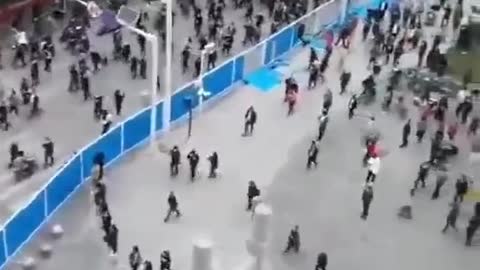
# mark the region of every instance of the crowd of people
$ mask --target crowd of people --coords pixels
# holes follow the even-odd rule
[[[365,169],[366,176],[361,195],[362,210],[360,214],[361,219],[366,220],[370,214],[369,210],[374,197],[374,185],[379,179],[382,159],[385,155],[385,150],[378,146],[382,135],[376,126],[375,116],[358,113],[357,108],[361,105],[368,105],[375,102],[380,79],[386,72],[381,70],[390,69],[381,108],[387,112],[396,112],[405,122],[401,131],[399,149],[411,148],[410,139],[413,134],[413,115],[406,103],[410,96],[404,93],[402,84],[403,72],[400,65],[404,54],[416,51],[418,56],[417,70],[426,69],[438,76],[443,76],[448,64],[438,48],[446,36],[436,35],[431,42],[424,33],[424,19],[429,13],[408,0],[402,7],[389,7],[385,1],[377,9],[369,10],[368,16],[361,24],[357,22],[344,26],[335,42],[333,32],[326,32],[327,46],[323,54],[311,46],[308,67],[309,76],[307,88],[311,90],[326,82],[325,72],[330,66],[330,61],[333,50],[349,51],[357,25],[362,27],[362,39],[366,46],[371,48],[367,69],[372,72],[362,82],[362,91],[357,94],[348,87],[353,75],[346,66],[344,56],[340,60],[341,75],[339,85],[339,95],[352,94],[347,106],[347,117],[351,120],[355,118],[366,118],[368,122],[364,137],[365,153],[360,159]],[[449,157],[458,153],[459,147],[455,146],[458,129],[467,126],[467,136],[475,136],[478,128],[478,116],[471,114],[476,96],[467,94],[467,90],[461,90],[455,100],[447,95],[441,95],[437,100],[433,96],[437,89],[427,88],[412,99],[417,107],[418,119],[415,132],[416,142],[423,143],[427,128],[432,127],[436,130],[426,161],[419,165],[418,177],[413,180],[413,186],[410,190],[410,195],[414,196],[420,184],[422,188],[426,186],[426,181],[430,172],[435,173],[435,183],[431,199],[436,201],[440,196],[442,187],[453,174],[448,170]],[[333,103],[333,92],[328,86],[323,95],[323,103],[318,126],[318,133],[311,142],[307,152],[306,169],[318,166],[319,146],[328,129],[329,113]],[[471,188],[472,182],[466,172],[459,175],[455,184],[455,190],[446,219],[446,225],[438,230],[445,234],[449,228],[457,229],[456,223],[464,197]],[[284,102],[288,105],[287,116],[294,114],[297,103],[297,96],[301,90],[295,78],[291,76],[286,78]],[[474,235],[480,225],[480,204],[476,203],[474,213],[467,224],[465,246],[470,246]],[[284,253],[298,253],[301,247],[299,226],[295,225],[288,237]],[[249,181],[247,195],[247,211],[254,211],[262,193],[254,181]],[[252,136],[258,117],[256,109],[252,106],[247,109],[244,118],[244,136]],[[170,174],[174,177],[178,176],[181,162],[181,154],[178,146],[174,146],[169,152],[170,158]],[[190,179],[194,181],[198,176],[199,154],[193,149],[187,155]],[[214,152],[206,158],[210,166],[208,178],[215,178],[219,167],[218,153]],[[169,209],[165,221],[169,220],[171,213],[181,217],[176,197],[172,191],[168,199]],[[448,27],[450,23],[451,9],[449,3],[443,3],[443,11],[431,8],[442,15],[441,27]],[[315,270],[325,270],[328,263],[328,255],[322,251],[318,256]],[[412,218],[411,205],[401,207],[397,215],[401,218]],[[456,104],[454,120],[446,116],[451,112],[449,104]],[[300,37],[306,47],[310,42]],[[446,144],[453,147],[444,148]],[[464,87],[469,83],[464,81]]]
[[[401,141],[399,148],[403,149],[409,146],[409,140],[412,134],[412,119],[407,119],[408,109],[405,103],[406,95],[400,92],[400,79],[402,72],[398,67],[404,52],[417,50],[418,54],[417,69],[426,69],[438,76],[443,77],[447,64],[445,55],[441,54],[439,48],[446,35],[435,34],[425,61],[425,54],[428,48],[428,36],[423,34],[425,16],[430,13],[423,12],[423,6],[407,1],[401,11],[399,7],[389,7],[385,2],[376,10],[370,10],[362,30],[362,41],[372,48],[368,68],[372,73],[362,81],[363,91],[358,95],[353,93],[348,104],[348,118],[366,116],[355,113],[360,100],[369,105],[365,98],[375,100],[377,83],[382,68],[388,68],[391,62],[392,70],[386,86],[386,91],[382,107],[386,111],[391,111],[390,106],[396,95],[396,110],[401,118],[406,120],[401,132]],[[424,189],[429,172],[434,171],[436,176],[435,185],[431,198],[433,200],[439,198],[441,189],[451,176],[447,166],[450,156],[458,155],[459,147],[455,146],[457,131],[464,126],[470,139],[476,135],[480,116],[472,114],[474,102],[478,97],[475,92],[471,93],[463,88],[453,100],[447,93],[435,99],[433,96],[437,89],[427,86],[418,97],[413,98],[418,108],[418,120],[415,134],[417,143],[422,143],[428,125],[436,130],[431,142],[430,152],[427,160],[419,165],[418,177],[414,180],[410,195],[414,196],[419,183]],[[366,152],[362,162],[367,170],[367,174],[361,198],[362,202],[361,219],[367,219],[374,192],[373,186],[381,167],[382,150],[378,145],[381,133],[375,127],[375,117],[368,115],[368,129],[364,139]],[[446,220],[446,224],[442,231],[445,233],[449,227],[456,228],[456,221],[460,211],[460,204],[473,183],[466,172],[460,174],[456,180],[455,191]],[[328,121],[328,109],[332,103],[331,92],[328,88],[324,95],[324,103],[322,113],[319,119],[319,131],[317,139],[312,141],[307,153],[307,169],[317,165],[318,146],[325,132]],[[325,71],[333,47],[327,45],[326,53],[320,62],[315,50],[311,49],[309,69],[309,88],[315,87],[317,80]],[[467,224],[465,245],[471,245],[472,239],[480,224],[480,203],[474,206],[474,213]],[[446,29],[449,25],[452,9],[449,3],[443,3],[440,7],[429,7],[430,11],[441,14],[441,28]],[[348,26],[342,30],[337,44],[342,43],[342,49],[348,49],[353,27]],[[346,92],[352,74],[344,67],[340,79],[340,96]],[[288,92],[297,93],[298,85],[287,82],[286,99],[289,103],[289,115],[295,103],[295,98],[290,97]],[[399,217],[412,218],[411,206],[400,208]],[[466,89],[472,70],[468,70],[462,85]],[[450,110],[452,102],[456,107],[454,113]],[[462,1],[458,1],[456,9],[462,5]],[[458,24],[453,24],[454,31],[458,28]],[[388,11],[388,20],[383,18]],[[393,53],[393,62],[388,61]],[[449,113],[456,116],[448,117]],[[286,80],[293,81],[292,77]]]
[[[389,7],[385,1],[376,9],[369,10],[367,18],[360,24],[356,22],[343,27],[334,41],[334,32],[326,33],[327,45],[323,55],[315,48],[311,47],[308,65],[308,89],[313,90],[327,81],[324,74],[329,67],[333,51],[349,51],[357,25],[362,26],[362,41],[371,49],[367,69],[372,72],[362,82],[363,91],[350,97],[347,107],[347,119],[368,118],[367,131],[364,137],[365,154],[359,158],[365,169],[365,182],[361,195],[362,210],[359,217],[366,220],[370,214],[369,210],[374,197],[374,185],[378,178],[384,153],[379,145],[381,134],[376,127],[374,116],[366,116],[357,112],[358,106],[375,102],[379,78],[391,66],[391,70],[381,108],[388,112],[392,111],[391,104],[405,122],[401,130],[399,149],[411,147],[410,140],[413,134],[413,121],[405,100],[409,97],[400,91],[402,72],[399,67],[404,53],[416,50],[418,56],[417,69],[426,69],[443,77],[448,63],[439,48],[445,36],[436,35],[431,42],[424,33],[424,20],[429,13],[423,10],[423,5],[415,5],[409,0],[401,7]],[[427,88],[416,99],[418,107],[415,135],[417,143],[423,143],[428,126],[436,129],[426,161],[419,164],[418,174],[409,192],[414,197],[419,187],[424,188],[431,172],[435,174],[435,186],[430,199],[438,199],[442,188],[452,175],[448,170],[449,157],[459,151],[455,145],[458,130],[465,125],[468,131],[467,136],[475,136],[480,122],[479,116],[472,114],[475,96],[462,89],[455,102],[445,94],[437,99],[431,97],[436,90]],[[108,65],[108,57],[91,50],[86,32],[89,24],[75,20],[66,29],[64,40],[72,54],[79,55],[76,63],[70,66],[70,81],[67,90],[74,92],[81,90],[85,101],[94,99],[93,117],[102,123],[102,134],[107,132],[112,124],[112,114],[104,107],[104,96],[91,96],[90,77]],[[40,41],[16,46],[13,64],[25,68],[27,53],[30,59],[30,79],[23,78],[20,86],[21,100],[13,89],[7,103],[0,103],[0,123],[8,130],[8,114],[18,114],[19,105],[32,103],[31,116],[40,112],[40,99],[35,90],[40,83],[39,59],[44,60],[44,72],[50,72],[56,49],[50,37]],[[229,55],[237,30],[234,22],[226,23],[223,14],[226,4],[223,0],[210,0],[204,10],[193,3],[184,8],[193,10],[195,36],[198,40],[198,51],[203,51],[209,42],[214,42],[224,55]],[[92,196],[104,235],[103,239],[113,255],[118,253],[119,230],[110,213],[107,198],[107,188],[104,182],[104,154],[98,153],[94,159],[96,171],[92,178]],[[147,63],[145,53],[145,40],[138,35],[139,56],[133,55],[131,45],[123,43],[121,31],[113,33],[113,59],[124,62],[129,68],[132,79],[146,79]],[[329,113],[333,103],[333,92],[328,86],[324,93],[321,113],[318,117],[318,132],[310,143],[307,153],[306,169],[318,166],[319,147],[328,129]],[[303,15],[307,10],[303,2],[272,0],[266,2],[272,20],[271,32]],[[255,44],[260,40],[262,25],[266,22],[263,14],[255,14],[252,0],[233,1],[234,9],[245,9],[245,30],[244,45]],[[473,184],[467,173],[460,173],[455,184],[455,191],[446,219],[446,223],[441,232],[446,233],[449,228],[457,229],[456,223],[465,196]],[[190,56],[195,55],[193,76],[200,76],[202,55],[193,48],[193,37],[189,37],[181,52],[181,65],[184,73],[190,70]],[[292,76],[285,79],[285,100],[288,116],[295,113],[300,86]],[[139,247],[134,245],[127,259],[132,270],[153,268],[152,262],[143,259]],[[200,155],[193,149],[186,154],[189,176],[192,182],[199,178]],[[477,204],[467,226],[465,244],[469,246],[480,224],[480,204]],[[261,193],[254,181],[249,181],[246,197],[246,210],[254,212]],[[182,164],[182,154],[178,145],[169,150],[171,177],[178,177]],[[290,231],[284,253],[298,253],[301,247],[299,226],[297,225]],[[252,105],[244,115],[244,136],[253,136],[258,117],[256,110]],[[348,95],[352,72],[345,66],[342,55],[339,83],[339,95]],[[168,223],[173,213],[179,219],[182,215],[176,195],[172,190],[167,197],[168,211],[163,222]],[[215,150],[206,157],[209,166],[207,178],[216,179],[220,174],[219,154]],[[46,167],[54,164],[54,142],[47,137],[43,147]],[[441,27],[449,27],[452,9],[449,3],[441,3]],[[115,114],[120,116],[125,94],[118,88],[113,94]],[[170,270],[172,262],[170,252],[165,250],[161,252],[160,270]],[[328,260],[326,252],[320,252],[315,270],[326,270]],[[24,154],[14,142],[10,148],[11,165]],[[214,69],[218,57],[216,49],[208,52],[206,66]],[[411,218],[411,207],[402,207],[398,217]],[[145,29],[146,16],[142,16],[136,27]],[[207,33],[202,32],[205,10],[206,16]],[[454,147],[453,153],[443,146],[447,144]],[[454,17],[453,28],[459,28]],[[310,41],[301,39],[306,47]],[[455,118],[447,117],[454,111]],[[159,31],[162,38],[166,33]],[[462,5],[461,1],[455,5]]]
[[[72,55],[73,61],[69,68],[69,82],[66,88],[70,94],[80,93],[84,101],[93,101],[93,115],[95,120],[99,122],[101,135],[107,133],[113,125],[115,115],[120,117],[126,95],[121,89],[115,89],[111,97],[95,94],[91,81],[93,76],[100,76],[100,71],[108,67],[110,61],[118,61],[125,64],[129,69],[132,79],[147,79],[147,69],[146,42],[145,37],[136,34],[137,48],[124,39],[122,29],[117,29],[112,34],[112,56],[98,50],[89,36],[91,26],[89,16],[84,12],[73,12],[73,16],[69,19],[60,36],[59,40],[65,50]],[[40,106],[41,98],[38,90],[41,85],[43,73],[56,73],[52,67],[58,59],[57,53],[58,45],[50,35],[40,37],[28,35],[24,32],[16,32],[11,67],[22,73],[24,69],[29,68],[29,76],[22,77],[18,90],[14,86],[7,95],[5,88],[0,93],[0,126],[7,132],[12,126],[11,117],[18,117],[23,114],[23,107],[29,106],[27,118],[40,116],[44,109],[49,109]],[[186,6],[181,2],[182,10],[188,9],[193,11],[193,18],[187,13],[187,19],[194,21],[195,37],[189,37],[180,54],[181,62],[184,73],[189,70],[192,55],[196,55],[194,76],[196,77],[201,73],[202,51],[208,43],[212,42],[217,45],[205,55],[207,69],[214,68],[218,59],[217,52],[221,47],[222,54],[229,55],[237,32],[235,22],[226,23],[223,13],[227,6],[224,0],[214,1],[209,0],[205,7],[198,5],[193,0]],[[260,41],[262,25],[267,21],[260,11],[255,12],[255,4],[251,0],[228,2],[231,7],[239,12],[245,12],[245,32],[244,45],[248,46]],[[272,31],[276,31],[282,26],[303,15],[306,11],[306,6],[304,2],[269,0],[264,3],[268,8],[272,23]],[[142,30],[147,30],[150,19],[147,12],[143,12],[135,26]],[[158,26],[160,35],[165,41],[165,8],[162,9]],[[16,152],[12,150],[22,142],[14,142],[10,148],[11,157],[17,157]],[[198,40],[198,51],[194,49],[193,38]],[[157,87],[161,86],[157,76]],[[113,109],[109,106],[111,100]],[[40,67],[43,60],[43,68]],[[33,159],[34,155],[29,155]]]

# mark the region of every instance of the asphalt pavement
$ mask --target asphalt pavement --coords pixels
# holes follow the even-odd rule
[[[69,81],[68,67],[76,62],[75,58],[63,49],[64,45],[57,43],[62,23],[57,22],[57,32],[54,37],[57,53],[52,66],[52,74],[40,70],[40,79],[41,83],[37,90],[40,97],[40,106],[45,111],[38,119],[28,119],[27,115],[30,107],[21,106],[19,117],[10,116],[12,127],[8,132],[0,132],[0,166],[4,166],[0,173],[0,224],[4,223],[16,210],[21,208],[50,178],[54,173],[74,152],[79,150],[99,135],[101,131],[101,123],[96,122],[93,118],[93,101],[84,102],[81,93],[69,93],[67,89]],[[130,78],[129,66],[110,60],[109,65],[91,78],[91,91],[93,95],[102,95],[107,97],[106,106],[112,110],[113,94],[116,89],[120,89],[126,93],[122,115],[114,117],[114,123],[120,122],[145,106],[145,101],[141,96],[143,91],[150,89],[150,79],[144,80]],[[43,159],[43,150],[41,146],[46,135],[55,142],[55,153],[56,163],[53,168],[38,171],[33,177],[19,183],[15,183],[12,172],[7,169],[9,145],[16,141],[21,149],[36,156],[40,163]],[[193,19],[183,17],[175,6],[174,43],[174,50],[172,72],[172,82],[175,89],[194,79],[191,71],[183,75],[180,69],[180,52],[188,37],[193,35]],[[21,69],[13,69],[9,65],[13,55],[13,51],[3,50],[3,60],[5,68],[0,73],[0,79],[8,95],[11,88],[19,90],[21,78],[25,77],[29,78],[29,67]],[[231,57],[245,49],[241,43],[244,34],[243,23],[244,10],[234,10],[229,2],[224,12],[226,23],[235,22],[238,30],[232,50]],[[111,35],[100,37],[94,35],[99,26],[99,21],[92,21],[92,26],[89,32],[92,49],[110,58],[114,46]],[[130,1],[133,8],[149,12],[151,20],[147,26],[148,31],[154,31],[151,25],[154,20],[155,10],[146,7],[143,1]],[[123,29],[124,40],[132,45],[132,55],[140,55],[135,35]],[[161,89],[163,85],[164,63],[164,52],[159,54],[159,70]],[[223,56],[219,53],[218,65],[231,56]],[[265,7],[255,4],[255,12],[263,12]],[[199,6],[205,6],[206,1],[198,0]],[[151,59],[149,49],[147,44],[147,59]],[[269,28],[268,16],[264,28]],[[267,36],[268,32],[266,29],[263,36]],[[158,96],[162,97],[162,88]],[[149,70],[148,77],[152,76]]]
[[[430,269],[445,270],[454,268],[472,270],[477,268],[479,246],[464,248],[465,225],[473,210],[471,202],[463,203],[457,224],[460,231],[441,232],[453,193],[453,184],[459,173],[471,168],[468,162],[468,140],[464,127],[460,130],[456,142],[461,150],[460,155],[451,161],[449,179],[437,201],[429,200],[434,184],[434,175],[427,180],[427,188],[419,190],[413,200],[408,194],[420,162],[428,159],[429,143],[417,144],[412,139],[409,148],[399,149],[403,121],[393,112],[383,112],[379,103],[358,108],[359,115],[351,120],[347,118],[347,105],[350,94],[357,92],[363,79],[367,75],[368,49],[357,40],[345,61],[353,74],[348,95],[339,96],[338,67],[340,53],[335,49],[326,78],[326,83],[310,91],[305,91],[308,75],[305,70],[308,59],[308,50],[299,52],[282,72],[294,75],[302,89],[295,115],[286,117],[287,109],[283,101],[283,84],[267,94],[247,86],[239,86],[210,109],[206,109],[193,123],[193,135],[188,141],[186,126],[178,127],[160,139],[159,144],[166,148],[178,144],[184,157],[193,147],[199,152],[201,178],[192,184],[188,178],[187,163],[184,159],[180,175],[172,180],[167,174],[169,157],[156,149],[144,149],[133,152],[107,173],[107,197],[115,223],[119,229],[119,269],[127,268],[127,257],[132,245],[139,245],[143,258],[150,260],[158,267],[160,251],[168,248],[172,255],[173,269],[190,269],[192,242],[194,238],[207,236],[213,239],[215,246],[215,259],[222,268],[236,269],[247,260],[245,241],[249,235],[252,214],[245,211],[248,180],[254,180],[261,190],[263,199],[273,207],[272,236],[268,251],[268,259],[273,269],[313,269],[318,252],[328,252],[330,269]],[[88,190],[83,190],[58,213],[51,222],[62,224],[65,229],[65,237],[54,244],[54,254],[51,259],[40,262],[38,269],[113,269],[92,205]],[[374,189],[374,198],[368,220],[360,219],[362,187],[367,171],[360,165],[364,150],[360,142],[367,124],[366,116],[375,116],[382,138],[379,144],[385,154]],[[333,106],[330,112],[330,120],[325,137],[319,144],[319,164],[316,169],[305,171],[307,148],[316,135],[323,94],[328,86],[334,93]],[[258,112],[258,122],[253,137],[241,137],[244,111],[252,104]],[[289,231],[295,225],[300,225],[301,251],[296,255],[282,255]],[[168,207],[166,200],[170,190],[176,193],[183,216],[166,224],[162,223]],[[205,178],[207,166],[205,158],[212,151],[217,151],[220,158],[220,179],[212,180]],[[19,261],[29,255],[34,255],[40,244],[48,240],[42,232],[14,261]],[[412,203],[414,219],[410,221],[400,220],[396,214],[399,207],[408,203]],[[416,52],[410,52],[402,57],[401,66],[416,64]],[[414,124],[418,114],[413,106],[409,106],[409,114]],[[428,135],[435,131],[434,123],[430,123]],[[378,86],[381,98],[383,87]],[[407,92],[406,97],[411,102],[411,96]]]

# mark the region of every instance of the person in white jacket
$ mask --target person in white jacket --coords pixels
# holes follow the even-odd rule
[[[376,178],[377,175],[380,169],[380,158],[375,154],[370,157],[367,162],[368,166],[368,171],[366,179],[366,182],[367,184],[371,182],[371,183],[375,182]]]

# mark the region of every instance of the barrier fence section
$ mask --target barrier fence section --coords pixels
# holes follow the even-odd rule
[[[77,153],[65,164],[56,173],[25,207],[15,213],[0,230],[0,269],[4,266],[34,235],[42,226],[82,184],[88,181],[92,170],[94,157],[98,152],[103,152],[107,166],[129,151],[140,145],[148,139],[150,134],[151,107],[147,107],[116,126],[107,133],[92,142]],[[271,63],[295,47],[300,43],[299,29],[304,28],[305,35],[314,35],[326,28],[334,30],[340,13],[342,0],[332,0],[317,8],[270,37],[203,75],[201,81],[205,90],[211,93],[208,97],[204,97],[204,101],[209,101],[229,92],[234,84],[242,80],[248,73]],[[192,109],[197,108],[200,103],[198,93],[198,83],[191,82],[177,90],[171,97],[171,122],[178,121]],[[163,128],[162,117],[163,100],[157,104],[156,131],[161,132]]]

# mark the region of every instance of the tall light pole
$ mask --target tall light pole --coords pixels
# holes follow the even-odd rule
[[[165,29],[166,33],[166,56],[165,81],[165,87],[163,107],[163,127],[164,131],[169,131],[170,126],[171,112],[171,105],[172,77],[171,73],[172,65],[172,60],[173,38],[173,17],[172,0],[163,0],[163,2],[166,6],[166,25]]]
[[[148,3],[147,7],[154,11],[159,12],[165,11],[164,15],[166,19],[165,26],[165,43],[165,60],[164,81],[165,79],[164,88],[163,108],[162,119],[163,127],[163,131],[169,131],[170,126],[171,114],[171,104],[172,82],[172,77],[171,73],[172,67],[173,34],[173,15],[172,0],[162,0]],[[160,1],[160,6],[156,5]]]
[[[151,146],[155,146],[156,125],[157,117],[157,109],[156,105],[157,99],[157,87],[158,65],[158,39],[156,35],[148,33],[134,26],[138,20],[140,14],[136,11],[122,5],[116,17],[117,21],[122,25],[126,27],[133,32],[144,37],[148,41],[151,43],[152,72],[151,79],[151,110],[150,133],[150,142]],[[166,98],[170,99],[170,94],[168,91]],[[164,103],[163,107],[165,112],[166,103]],[[170,103],[167,105],[170,106]]]

